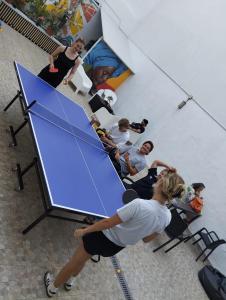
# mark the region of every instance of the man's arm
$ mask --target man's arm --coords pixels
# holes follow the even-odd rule
[[[83,229],[79,229],[75,230],[75,234],[74,232],[75,237],[81,237],[86,234],[98,231],[100,231],[111,228],[122,223],[122,221],[118,215],[119,214],[116,214],[109,218],[107,218],[97,222],[94,224]]]
[[[138,171],[134,166],[133,168],[130,162],[129,157],[129,155],[127,151],[124,155],[125,161],[127,168],[128,171],[131,176],[135,175],[139,172]]]
[[[155,160],[155,162],[154,160],[150,167],[151,168],[164,167],[170,170],[175,172],[176,170],[174,167],[170,166],[167,164],[159,160]]]
[[[137,133],[141,133],[141,129],[136,129],[132,127],[129,128],[129,129]]]
[[[103,143],[105,143],[105,145],[110,145],[108,146],[116,147],[117,145],[112,142],[112,140],[106,137],[102,137],[100,138]]]
[[[154,233],[150,235],[143,238],[143,242],[146,243],[147,243],[155,239],[158,235],[158,233]]]

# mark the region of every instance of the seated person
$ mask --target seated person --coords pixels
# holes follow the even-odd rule
[[[113,151],[115,152],[110,153],[110,157],[119,175],[120,176],[124,177],[128,175],[135,175],[146,167],[146,160],[145,156],[147,155],[153,150],[154,146],[152,142],[151,141],[147,141],[143,143],[143,144],[140,148],[140,149],[136,147],[131,147],[129,151],[121,155],[119,150]]]
[[[136,123],[134,122],[130,124],[130,129],[135,132],[139,133],[143,133],[145,130],[146,125],[147,127],[148,121],[147,119],[144,119],[140,122],[142,123]]]
[[[131,184],[128,184],[124,182],[125,187],[128,189],[133,189],[137,192],[139,197],[143,199],[151,199],[153,195],[153,186],[157,181],[159,179],[170,172],[176,172],[175,168],[161,161],[157,160],[153,161],[153,162],[148,170],[148,174],[142,178]],[[166,168],[162,170],[159,174],[158,176],[157,172],[157,168],[159,167],[163,167]]]
[[[129,122],[127,119],[123,118],[124,119],[120,119],[118,123],[114,124],[108,131],[107,133],[105,130],[105,134],[100,137],[106,148],[108,148],[108,150],[115,148],[119,148],[120,150],[120,146],[131,143],[129,141],[130,135],[128,131],[129,127]]]
[[[192,183],[191,185],[187,187],[185,194],[181,200],[182,201],[185,203],[190,204],[196,197],[202,199],[201,192],[205,189],[205,185],[202,183]],[[186,217],[185,221],[188,223],[191,223],[195,218],[196,220],[197,216],[194,216],[194,214],[190,212],[187,212],[185,213]],[[200,211],[202,208],[203,204],[200,205]],[[200,216],[201,214],[201,210],[199,214]],[[201,200],[200,200],[201,202],[203,201]]]
[[[182,199],[185,203],[189,203],[194,197],[198,197],[202,198],[201,196],[201,192],[205,189],[205,185],[202,183],[193,183],[189,186],[188,186],[184,197]]]

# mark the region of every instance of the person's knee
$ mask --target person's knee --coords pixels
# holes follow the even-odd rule
[[[78,248],[76,250],[74,254],[71,259],[72,261],[76,261],[77,263],[81,263],[81,264],[86,262],[91,256],[85,249],[84,246],[83,241],[81,241]]]

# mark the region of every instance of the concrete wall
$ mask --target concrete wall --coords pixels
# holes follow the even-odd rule
[[[131,42],[131,52],[137,71],[135,75],[130,77],[117,91],[119,99],[115,107],[116,113],[127,116],[132,120],[137,121],[144,117],[150,120],[150,125],[143,139],[150,138],[155,142],[155,149],[149,158],[149,162],[157,158],[175,165],[187,182],[204,182],[206,186],[205,196],[205,205],[203,216],[192,224],[191,229],[194,231],[204,226],[211,230],[215,230],[221,237],[226,239],[226,183],[225,179],[226,169],[225,155],[226,151],[226,131],[217,124],[199,107],[191,101],[181,110],[177,110],[177,105],[188,96],[152,63],[152,59],[173,78],[224,126],[226,126],[226,105],[224,100],[226,92],[226,73],[225,54],[226,42],[224,38],[226,31],[226,20],[224,14],[226,4],[224,0],[193,0],[189,1],[181,0],[143,1],[142,8],[138,11],[137,1],[120,1],[120,3],[131,3],[129,18],[124,14],[126,5],[116,7],[118,1],[114,1],[114,10],[119,15],[116,25],[126,32]],[[211,262],[226,274],[226,246],[221,246],[211,257]],[[132,26],[130,20],[134,21]]]

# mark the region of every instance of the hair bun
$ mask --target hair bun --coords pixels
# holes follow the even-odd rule
[[[185,191],[185,186],[184,181],[182,178],[182,177],[175,173],[168,173],[168,174],[162,177],[162,192],[168,200],[172,200],[174,198],[180,198],[184,195]]]
[[[174,195],[173,193],[172,198],[182,198],[184,196],[186,188],[184,184],[178,184],[178,186],[176,192],[174,192]]]

